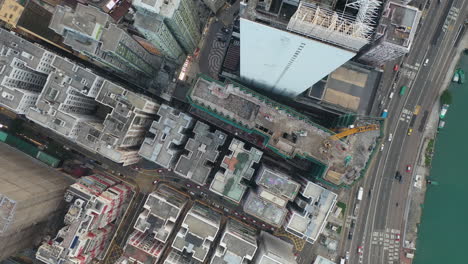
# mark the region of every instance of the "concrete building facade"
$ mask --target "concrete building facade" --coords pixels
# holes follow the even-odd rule
[[[94,260],[102,258],[110,240],[114,227],[113,223],[123,211],[126,203],[132,191],[128,186],[112,178],[102,175],[90,175],[82,178],[68,189],[65,196],[65,201],[70,204],[68,211],[64,219],[65,226],[58,232],[56,237],[40,246],[36,254],[36,258],[41,261],[48,264],[64,263],[75,264],[86,264],[90,263]]]
[[[231,142],[229,148],[231,153],[225,156],[220,166],[225,170],[223,171],[218,171],[210,185],[210,190],[227,199],[236,203],[240,203],[247,189],[247,188],[242,182],[243,179],[250,180],[255,172],[255,170],[252,166],[260,161],[263,154],[263,152],[253,147],[249,151],[245,147],[244,142],[234,138]]]
[[[163,63],[162,58],[150,53],[122,29],[115,24],[111,22],[111,17],[93,6],[78,4],[75,10],[64,6],[57,6],[50,23],[48,27],[64,37],[64,44],[98,62],[107,69],[118,74],[139,85],[149,85],[159,71]]]
[[[14,0],[1,0],[0,3],[0,20],[1,20],[10,25],[14,27],[16,27],[17,23],[21,16],[24,9],[24,8],[21,4]]]
[[[193,53],[199,43],[201,36],[200,21],[198,15],[197,8],[194,1],[190,0],[158,0],[152,1],[136,0],[131,3],[138,9],[145,10],[163,17],[164,21],[187,55]]]
[[[301,191],[300,195],[296,198],[295,203],[299,209],[291,209],[288,222],[285,226],[286,231],[294,235],[311,243],[315,242],[323,231],[326,225],[328,216],[336,204],[338,195],[314,183],[308,181],[304,181],[305,185]]]
[[[279,0],[265,1],[252,0],[241,2],[240,36],[240,74],[241,78],[246,84],[255,86],[268,92],[286,96],[297,96],[334,70],[356,55],[359,50],[371,41],[370,37],[373,29],[370,21],[375,18],[380,4],[379,1],[369,0],[368,5],[357,3],[347,3],[345,7],[354,9],[352,13],[345,10],[335,10],[325,4],[309,1],[287,1]],[[358,15],[353,14],[355,8],[359,10]]]
[[[53,69],[52,62],[56,55],[46,50],[42,47],[27,41],[8,31],[0,29],[0,105],[5,107],[18,114],[25,114],[28,109],[35,104],[44,85],[48,75]]]
[[[212,169],[212,165],[216,161],[219,154],[218,148],[222,146],[226,139],[227,135],[219,130],[212,132],[209,131],[210,127],[202,122],[198,121],[193,129],[194,137],[189,139],[185,145],[185,149],[189,153],[180,157],[174,169],[175,173],[182,177],[187,178],[199,185],[205,185],[208,177]]]
[[[415,7],[390,1],[388,1],[385,6],[381,19],[377,27],[375,37],[375,42],[362,52],[362,54],[358,59],[364,62],[375,66],[379,66],[385,63],[396,59],[406,54],[410,51],[418,26],[422,12]]]
[[[166,242],[171,234],[187,202],[187,197],[165,185],[159,185],[156,191],[150,193],[137,220],[134,225],[134,231],[129,237],[125,246],[123,257],[128,263],[149,264],[154,264],[161,258],[163,251],[167,246]],[[118,263],[123,263],[123,259]]]
[[[295,264],[297,263],[293,254],[293,245],[286,242],[285,241],[266,232],[262,231],[259,237],[259,245],[256,256],[253,262],[255,264],[266,264],[270,263],[285,264]]]
[[[137,150],[144,138],[146,130],[149,126],[156,112],[159,105],[147,97],[131,92],[90,71],[60,57],[55,57],[52,63],[55,71],[50,74],[38,100],[35,106],[30,108],[26,114],[27,118],[42,126],[46,127],[93,152],[97,153],[117,163],[121,163],[125,166],[138,162],[140,158]]]
[[[187,131],[192,125],[193,119],[188,114],[182,113],[167,105],[162,104],[157,113],[158,120],[152,122],[149,132],[155,137],[147,137],[142,144],[138,153],[142,157],[159,165],[165,168],[172,168],[177,161],[180,149],[175,147],[184,144],[187,139]]]
[[[178,62],[179,63],[183,63],[186,54],[177,41],[167,26],[164,22],[162,17],[153,14],[149,12],[142,11],[138,11],[135,15],[134,26],[140,33],[164,55]]]
[[[224,263],[229,264],[239,264],[248,263],[252,261],[258,248],[257,243],[257,233],[255,228],[243,224],[233,219],[229,219],[220,241],[213,255],[210,264],[220,264]]]
[[[67,187],[74,182],[55,170],[43,164],[21,152],[3,143],[0,143],[0,261],[5,259],[24,249],[33,247],[39,244],[43,236],[53,231],[49,229],[56,224],[53,220],[58,220],[58,217],[64,208],[63,197]]]
[[[188,254],[197,261],[203,262],[207,259],[209,251],[219,231],[221,222],[221,215],[209,208],[200,204],[196,203],[187,213],[177,234],[173,241],[172,246],[173,250]]]

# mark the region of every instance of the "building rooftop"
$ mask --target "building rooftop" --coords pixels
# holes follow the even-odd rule
[[[220,227],[221,221],[221,215],[209,208],[200,204],[195,204],[188,212],[183,222],[179,231],[173,241],[172,246],[176,250],[190,254],[192,258],[201,262],[204,262],[212,244],[216,237]]]
[[[148,264],[155,264],[158,260],[163,252],[165,245],[161,242],[156,240],[151,232],[145,232],[143,233],[135,230],[129,237],[126,245],[124,249],[124,253],[126,257],[130,260],[130,264],[133,261],[137,261],[137,263]]]
[[[258,163],[263,155],[263,152],[255,148],[246,149],[243,141],[234,138],[229,146],[230,154],[225,156],[220,166],[225,170],[223,171],[218,171],[215,175],[210,187],[210,190],[239,204],[247,188],[242,182],[242,179],[249,180],[251,179],[255,171],[253,167],[254,163]]]
[[[295,264],[297,263],[293,254],[293,245],[285,241],[266,232],[262,231],[259,238],[259,246],[257,254],[255,259],[254,264]]]
[[[243,1],[242,2],[246,9],[241,17],[283,30],[286,30],[309,38],[318,40],[351,50],[357,51],[369,42],[372,27],[367,24],[368,18],[362,23],[358,23],[355,15],[347,10],[334,10],[331,5],[317,1],[299,1],[295,2],[279,0],[262,1],[257,0]],[[371,20],[374,14],[363,13]]]
[[[145,139],[139,151],[139,155],[146,159],[154,162],[161,166],[168,168],[176,161],[178,150],[174,147],[177,145],[182,145],[186,139],[186,130],[192,125],[192,118],[188,115],[184,113],[181,113],[169,106],[162,104],[157,113],[159,117],[158,121],[153,121],[149,131],[154,137]]]
[[[148,197],[144,205],[144,209],[135,223],[134,228],[141,232],[148,232],[152,233],[153,237],[161,242],[165,243],[170,235],[177,220],[180,215],[182,210],[187,202],[187,198],[176,191],[164,185],[160,185],[157,190],[151,193]]]
[[[160,15],[166,17],[172,17],[174,13],[178,8],[180,4],[181,0],[165,0],[167,1],[161,0],[135,0],[131,3],[138,8],[143,8],[152,12]]]
[[[246,200],[245,200],[243,208],[245,213],[249,214],[267,223],[276,227],[280,227],[283,223],[286,215],[288,211],[284,206],[280,206],[276,203],[264,199],[258,194],[252,191],[250,192]],[[262,193],[261,189],[258,193]]]
[[[306,116],[284,105],[278,103],[239,84],[231,81],[221,83],[204,76],[200,76],[188,94],[189,102],[195,107],[248,133],[254,133],[262,135],[265,139],[263,145],[283,157],[288,159],[298,156],[306,158],[320,167],[322,172],[318,175],[331,174],[336,175],[340,179],[344,178],[355,179],[360,173],[367,163],[371,152],[376,147],[376,140],[380,135],[379,131],[374,131],[355,134],[347,138],[348,142],[330,139],[335,133],[313,122]],[[362,152],[363,148],[370,151]]]
[[[1,142],[0,144],[0,236],[18,232],[23,228],[29,225],[34,221],[38,222],[46,220],[59,204],[61,199],[53,199],[58,196],[63,197],[66,188],[73,182],[54,169],[34,160],[25,154]],[[35,209],[31,211],[29,207],[36,205]],[[46,206],[44,211],[40,206]],[[34,204],[30,203],[34,200]]]
[[[319,255],[318,255],[313,263],[314,264],[335,264],[335,262],[325,258]]]
[[[352,62],[348,62],[328,75],[328,77],[313,85],[307,92],[308,97],[321,101],[321,103],[349,111],[357,113],[360,115],[367,115],[372,105],[375,92],[379,84],[381,73],[377,71],[363,67],[362,65]]]
[[[264,166],[262,166],[260,170],[259,174],[256,180],[256,183],[264,188],[273,195],[285,200],[285,202],[293,200],[296,196],[300,187],[300,184],[296,182],[291,180],[288,176],[283,174],[278,171],[273,170]],[[281,204],[280,202],[279,206],[286,206]]]
[[[208,162],[215,163],[219,153],[218,148],[224,144],[227,136],[222,132],[216,129],[214,132],[210,132],[210,126],[198,120],[193,130],[194,137],[189,139],[185,145],[185,149],[188,153],[180,157],[174,169],[174,172],[181,176],[189,179],[200,185],[204,185],[212,169]]]
[[[289,220],[288,224],[286,226],[286,231],[290,232],[295,235],[305,239],[310,242],[314,243],[326,225],[327,218],[336,203],[338,195],[312,182],[308,182],[305,188],[300,194],[308,200],[298,204],[305,204],[301,211],[293,210],[293,213]]]
[[[252,260],[257,250],[256,229],[255,229],[230,218],[227,223],[226,229],[223,234],[219,244],[211,260],[211,264],[242,264]]]
[[[183,254],[174,249],[172,249],[166,258],[163,263],[166,264],[200,264],[203,262],[200,262],[192,258],[186,254]]]
[[[377,29],[377,38],[385,34],[385,41],[404,47],[409,49],[413,41],[417,28],[421,14],[421,12],[416,7],[388,1]]]

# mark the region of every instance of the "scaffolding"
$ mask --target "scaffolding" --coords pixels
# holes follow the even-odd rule
[[[344,12],[340,14],[330,9],[321,7],[314,3],[308,3],[301,1],[297,10],[290,20],[287,27],[288,30],[339,46],[355,51],[357,51],[370,42],[373,29],[374,21],[377,17],[380,4],[379,0],[362,0],[347,4],[347,7],[360,9],[356,17],[348,15]]]

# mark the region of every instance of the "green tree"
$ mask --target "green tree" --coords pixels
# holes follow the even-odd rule
[[[449,106],[452,102],[452,95],[450,91],[449,90],[445,90],[442,94],[440,98],[441,104],[449,104]]]

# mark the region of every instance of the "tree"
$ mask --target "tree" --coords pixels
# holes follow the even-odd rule
[[[450,91],[449,90],[445,90],[442,94],[440,98],[441,104],[446,104],[450,105],[452,102],[452,95]]]

